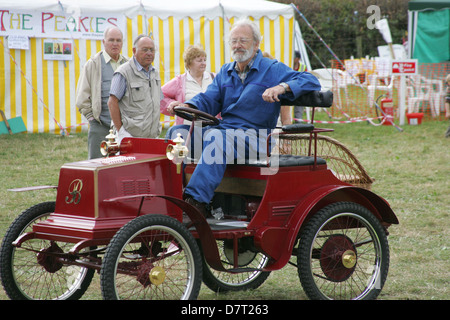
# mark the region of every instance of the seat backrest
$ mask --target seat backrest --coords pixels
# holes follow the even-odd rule
[[[285,99],[281,99],[281,105],[286,106],[296,106],[311,107],[315,107],[328,108],[332,106],[333,100],[333,92],[328,90],[329,91],[312,91],[308,93],[301,95],[300,97],[293,101]]]

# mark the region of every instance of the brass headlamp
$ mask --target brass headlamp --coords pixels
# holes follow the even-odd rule
[[[180,173],[180,168],[184,158],[187,156],[188,152],[189,151],[187,147],[183,145],[184,141],[181,137],[181,133],[178,133],[176,138],[172,141],[176,144],[175,145],[169,144],[166,149],[166,155],[168,159],[174,162],[177,166],[177,173]]]
[[[117,138],[114,134],[112,128],[109,132],[109,134],[105,137],[107,140],[101,142],[100,147],[101,154],[105,157],[110,157],[108,156],[114,155],[120,151],[119,145],[118,144],[115,139]]]

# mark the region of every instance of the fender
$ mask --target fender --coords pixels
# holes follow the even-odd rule
[[[397,217],[384,199],[370,191],[362,188],[346,185],[335,185],[333,186],[324,186],[315,190],[302,198],[294,210],[286,224],[289,227],[284,238],[277,247],[281,252],[278,259],[266,267],[267,269],[276,270],[281,268],[289,261],[299,232],[305,221],[322,208],[329,204],[344,201],[351,201],[362,205],[369,209],[384,225],[399,224]]]
[[[103,202],[112,202],[126,199],[137,198],[141,198],[141,207],[146,198],[156,198],[154,197],[162,198],[175,204],[186,213],[191,220],[199,235],[200,240],[205,258],[209,266],[216,270],[224,272],[229,272],[231,271],[224,268],[221,262],[217,245],[211,229],[207,221],[197,208],[176,197],[164,195],[152,194],[138,194],[136,195],[124,196],[107,199]],[[138,215],[140,215],[140,208],[139,210]]]

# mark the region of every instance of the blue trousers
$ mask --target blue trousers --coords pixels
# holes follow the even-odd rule
[[[252,129],[236,129],[221,125],[202,128],[196,126],[189,144],[191,156],[199,160],[191,178],[185,189],[185,193],[190,195],[196,200],[203,203],[209,203],[214,196],[214,192],[220,183],[224,175],[227,164],[234,164],[257,163],[261,161],[265,161],[267,157],[267,136],[270,130],[264,129],[260,130]],[[177,133],[181,133],[182,137],[186,139],[189,127],[185,125],[180,125],[169,128],[165,138],[172,139],[176,137]],[[194,157],[200,154],[200,157]]]

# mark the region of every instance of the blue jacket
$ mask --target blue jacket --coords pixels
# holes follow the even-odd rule
[[[269,103],[262,99],[262,95],[265,90],[282,82],[288,83],[292,91],[280,96],[291,101],[303,94],[321,88],[319,81],[312,74],[305,72],[296,72],[284,64],[276,60],[263,57],[259,49],[257,56],[244,82],[241,81],[235,69],[236,62],[224,64],[212,83],[205,92],[197,95],[186,102],[205,112],[214,115],[221,113],[222,120],[220,127],[225,128],[236,128],[273,129],[276,125],[280,110],[280,102]]]

